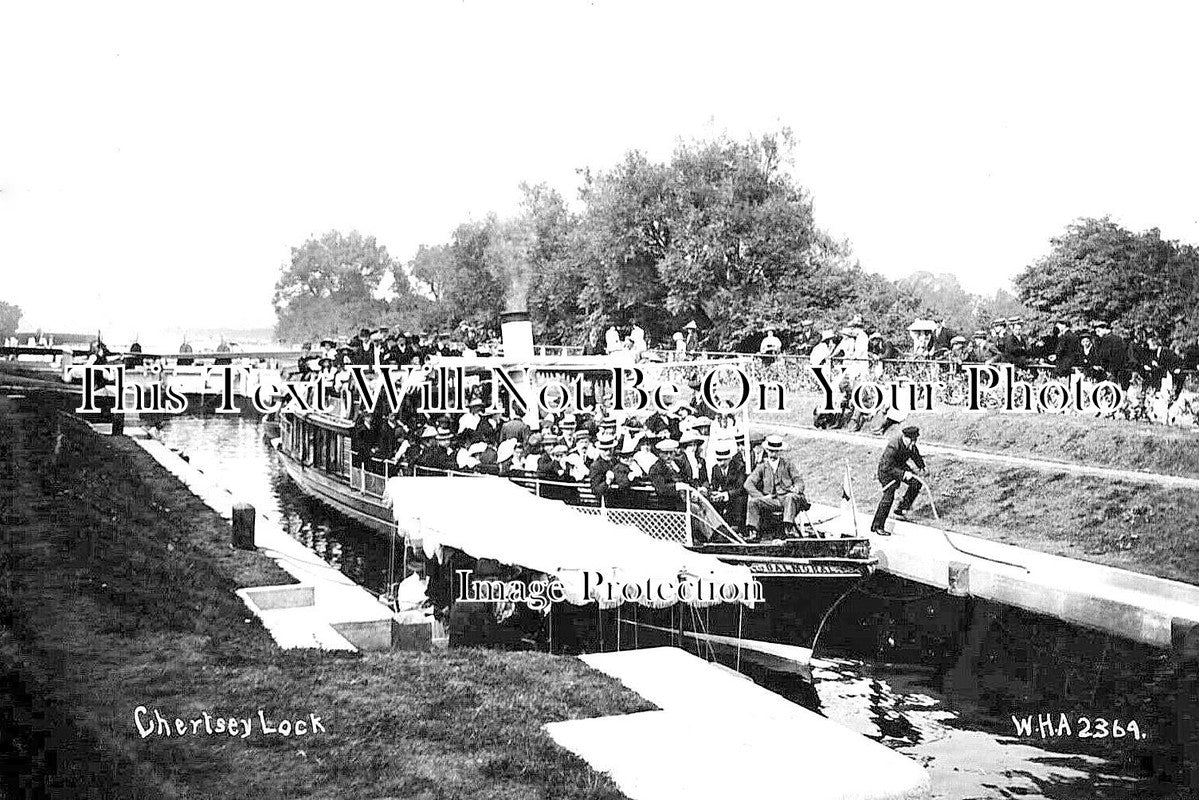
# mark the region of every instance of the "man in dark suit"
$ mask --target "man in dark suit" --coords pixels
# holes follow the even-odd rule
[[[1000,343],[1001,361],[1021,366],[1026,362],[1028,354],[1028,344],[1022,328],[1023,322],[1018,316],[1006,319],[1007,325],[1006,331]]]
[[[931,352],[942,354],[948,352],[952,345],[952,340],[956,335],[954,331],[945,327],[943,316],[937,315],[934,320],[936,326],[932,332],[930,347]]]
[[[745,480],[744,487],[748,495],[747,512],[747,538],[753,539],[757,537],[762,511],[782,511],[785,534],[798,535],[796,523],[797,514],[811,507],[804,495],[804,483],[794,475],[791,464],[780,457],[785,446],[783,440],[777,435],[767,436],[763,446],[765,457]]]
[[[456,470],[458,467],[452,432],[448,427],[438,427],[436,434],[436,445],[428,450],[424,460],[419,466],[440,470]]]
[[[678,461],[680,469],[680,479],[694,487],[698,487],[707,483],[708,477],[708,468],[700,452],[702,446],[705,440],[701,434],[693,429],[684,432],[679,443],[683,452]]]
[[[1128,357],[1128,346],[1124,339],[1113,332],[1110,323],[1103,321],[1097,321],[1093,326],[1096,335],[1095,348],[1095,363],[1104,371],[1106,379],[1116,382],[1124,389],[1128,388],[1129,375],[1126,369]]]
[[[1147,390],[1155,393],[1161,391],[1164,379],[1169,375],[1171,386],[1171,395],[1169,400],[1173,401],[1181,390],[1183,360],[1177,353],[1162,345],[1163,337],[1155,333],[1148,333],[1146,347],[1142,357],[1143,362],[1140,366],[1140,372],[1144,385]]]
[[[678,442],[672,439],[660,439],[655,446],[659,458],[650,466],[647,476],[658,498],[663,501],[663,506],[682,508],[683,491],[690,487],[682,480],[681,471],[676,459],[678,448]]]
[[[882,488],[882,494],[871,525],[871,532],[881,535],[889,535],[884,526],[891,510],[895,494],[900,484],[906,482],[908,486],[895,512],[897,518],[904,519],[919,493],[921,484],[917,477],[924,474],[925,463],[916,445],[920,430],[915,426],[905,426],[899,435],[888,442],[879,461],[877,476]],[[911,464],[918,472],[910,471]]]
[[[730,526],[739,531],[744,528],[746,515],[747,497],[745,486],[746,475],[743,462],[733,459],[736,453],[733,443],[726,440],[717,443],[714,448],[715,463],[710,467],[708,485],[708,496],[713,506]]]
[[[1052,337],[1053,346],[1051,351],[1047,345],[1047,360],[1053,363],[1055,367],[1053,373],[1055,377],[1063,377],[1068,376],[1072,373],[1080,346],[1079,338],[1071,329],[1067,321],[1063,319],[1054,321],[1054,333]]]
[[[603,504],[612,485],[613,473],[616,463],[613,456],[613,450],[615,443],[614,437],[607,437],[601,436],[596,444],[599,454],[589,466],[588,475],[588,482],[592,493],[598,502]]]

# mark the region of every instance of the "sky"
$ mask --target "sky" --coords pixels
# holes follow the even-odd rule
[[[1003,287],[1076,217],[1109,215],[1135,231],[1157,226],[1167,238],[1199,243],[1199,106],[1195,101],[1199,3],[708,3],[445,1],[419,3],[5,3],[0,6],[0,298],[24,308],[23,328],[135,330],[270,326],[272,287],[293,246],[330,229],[371,234],[405,262],[420,244],[444,241],[460,221],[515,210],[521,181],[548,183],[574,198],[580,168],[606,169],[632,148],[666,160],[680,138],[756,135],[789,127],[798,141],[793,174],[813,197],[818,225],[849,241],[864,267],[895,278],[920,270],[954,273],[968,290],[988,293]]]

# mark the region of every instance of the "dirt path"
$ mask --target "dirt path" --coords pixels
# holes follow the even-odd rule
[[[1050,472],[1063,473],[1135,482],[1173,488],[1199,490],[1199,479],[1150,472],[1099,467],[1067,462],[1008,455],[921,442],[920,449],[926,455],[936,454],[947,455],[966,460],[1023,467]],[[752,427],[760,430],[782,432],[799,437],[836,441],[872,447],[881,450],[885,443],[885,438],[837,431],[815,429],[797,425],[776,422],[754,421]]]

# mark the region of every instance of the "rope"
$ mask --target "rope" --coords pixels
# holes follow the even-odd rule
[[[813,638],[810,650],[815,653],[817,643],[824,626],[831,614],[839,605],[862,581],[858,581],[847,589],[829,608],[824,614]]]

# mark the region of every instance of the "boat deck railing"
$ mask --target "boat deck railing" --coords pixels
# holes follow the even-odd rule
[[[602,516],[615,524],[630,525],[653,538],[675,542],[688,546],[692,545],[697,531],[705,542],[717,534],[720,526],[709,515],[720,516],[713,510],[708,514],[694,513],[699,504],[708,505],[696,491],[684,490],[677,508],[658,497],[651,486],[636,486],[629,488],[629,505],[613,506],[596,498],[587,482],[559,481],[542,478],[531,472],[511,470],[500,476],[540,497],[562,501],[582,514]],[[442,469],[411,465],[395,459],[366,458],[359,462],[355,456],[349,475],[351,488],[378,499],[385,497],[387,480],[399,476],[420,477],[441,476],[464,477],[480,477],[489,473]]]

